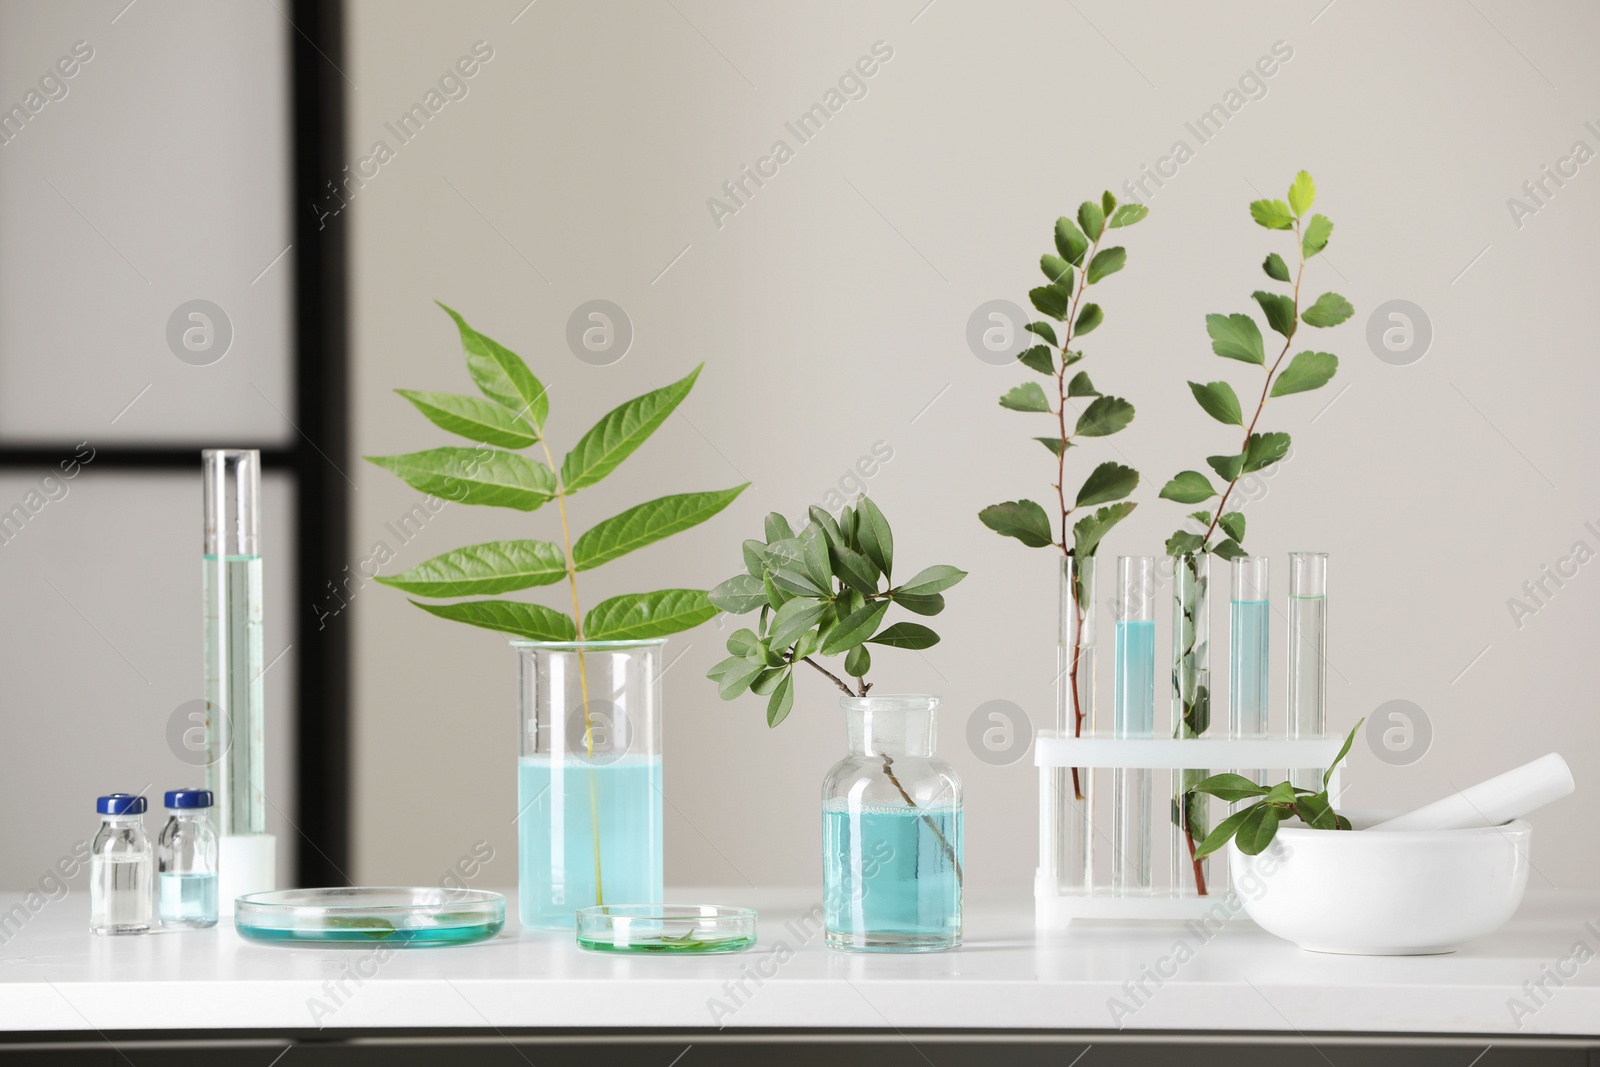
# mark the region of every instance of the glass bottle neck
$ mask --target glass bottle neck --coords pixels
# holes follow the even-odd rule
[[[935,748],[935,712],[940,704],[939,698],[927,696],[843,697],[840,703],[846,715],[849,754],[853,756],[921,757],[932,758]]]

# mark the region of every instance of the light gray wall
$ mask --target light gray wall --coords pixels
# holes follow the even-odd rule
[[[1108,321],[1084,346],[1096,384],[1139,405],[1133,428],[1072,464],[1119,457],[1146,472],[1139,511],[1105,546],[1106,555],[1156,552],[1186,509],[1154,498],[1167,476],[1235,443],[1190,401],[1185,379],[1250,381],[1251,369],[1210,355],[1203,315],[1248,310],[1264,254],[1281,246],[1244,209],[1307,167],[1338,230],[1307,284],[1344,293],[1358,308],[1352,323],[1317,340],[1342,358],[1329,390],[1270,404],[1264,426],[1294,433],[1296,452],[1249,506],[1251,548],[1273,557],[1279,597],[1289,549],[1332,553],[1331,723],[1340,732],[1393,698],[1420,704],[1436,736],[1421,762],[1394,768],[1357,746],[1351,800],[1404,806],[1554,749],[1567,754],[1587,794],[1600,773],[1589,671],[1599,633],[1600,564],[1589,563],[1518,626],[1506,602],[1579,543],[1600,550],[1600,507],[1589,410],[1599,382],[1589,324],[1600,179],[1591,163],[1518,226],[1506,201],[1580,140],[1600,150],[1592,56],[1600,14],[1586,4],[1307,2],[1214,5],[900,2],[763,5],[706,2],[398,4],[356,0],[349,25],[352,163],[381,138],[397,150],[331,224],[350,225],[354,256],[354,441],[369,455],[446,443],[391,388],[467,391],[458,345],[436,297],[527,358],[552,389],[551,437],[566,445],[616,402],[708,363],[696,392],[649,445],[576,505],[579,528],[657,493],[754,483],[733,508],[705,526],[585,576],[587,597],[728,577],[764,512],[818,502],[880,440],[894,450],[869,487],[894,522],[906,566],[953,561],[972,572],[938,623],[946,641],[926,654],[880,655],[881,689],[941,692],[948,702],[941,747],[967,779],[970,886],[979,893],[1024,892],[1036,863],[1036,773],[980,762],[963,739],[971,710],[994,698],[1017,702],[1042,726],[1052,717],[1056,601],[1051,557],[996,538],[974,516],[986,503],[1049,493],[1050,465],[1027,418],[998,409],[995,396],[1029,373],[984,365],[963,340],[969,314],[987,299],[1024,301],[1056,217],[1188,141],[1195,155],[1150,199],[1150,220],[1125,234],[1130,266],[1099,293]],[[352,626],[356,653],[356,878],[372,883],[435,879],[479,838],[498,848],[488,879],[513,881],[514,658],[497,637],[434,620],[372,585],[327,624]],[[807,885],[818,882],[818,784],[844,746],[833,694],[805,676],[792,719],[770,733],[754,698],[723,705],[702,675],[721,656],[716,625],[674,639],[680,658],[666,676],[669,882]],[[397,548],[400,568],[464,543],[502,536],[552,537],[555,516],[449,507],[403,548],[386,529],[419,495],[371,466],[355,477],[356,546]],[[854,99],[733,217],[714,224],[706,200],[761,155],[878,40],[894,53]],[[1538,872],[1561,887],[1600,885],[1600,859],[1579,798],[1539,817]],[[563,339],[571,311],[593,297],[622,305],[637,334],[627,358],[606,368],[579,362]],[[1373,309],[1398,298],[1422,307],[1435,333],[1426,357],[1407,367],[1380,362],[1364,336]],[[480,39],[495,56],[409,145],[384,129]],[[1281,41],[1293,55],[1207,144],[1185,129]],[[1283,713],[1280,631],[1272,714]]]

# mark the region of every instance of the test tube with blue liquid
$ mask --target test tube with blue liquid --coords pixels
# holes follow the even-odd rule
[[[1119,594],[1116,604],[1114,732],[1118,739],[1153,738],[1156,678],[1155,623],[1154,619],[1155,563],[1154,556],[1118,557]],[[1117,768],[1113,775],[1112,837],[1116,851],[1112,873],[1112,892],[1117,896],[1146,895],[1153,891],[1151,816],[1153,793],[1152,770],[1141,768]]]
[[[1232,563],[1230,618],[1229,737],[1236,739],[1265,739],[1268,735],[1270,608],[1269,583],[1270,565],[1267,557],[1249,556],[1235,559]],[[1236,772],[1260,784],[1267,785],[1268,771],[1263,768],[1243,768]]]

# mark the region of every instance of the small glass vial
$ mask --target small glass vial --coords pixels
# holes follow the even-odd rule
[[[96,807],[103,820],[91,848],[90,925],[92,933],[106,935],[137,934],[147,932],[151,924],[153,852],[142,818],[147,807],[146,798],[125,793],[115,793],[98,798]]]
[[[218,839],[209,819],[214,795],[207,789],[192,788],[166,791],[163,802],[170,815],[157,843],[157,908],[159,921],[164,927],[205,928],[216,925],[218,918]]]

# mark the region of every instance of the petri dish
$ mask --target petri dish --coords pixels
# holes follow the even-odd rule
[[[486,940],[501,932],[505,922],[505,899],[502,894],[479,890],[451,890],[435,887],[348,887],[281,890],[249,894],[235,900],[234,927],[242,937],[263,942],[372,945],[389,944],[400,948],[466,944]]]
[[[756,943],[756,913],[754,909],[713,905],[650,904],[646,905],[598,905],[578,909],[576,938],[579,947],[600,952],[673,955],[714,954],[742,951]]]

